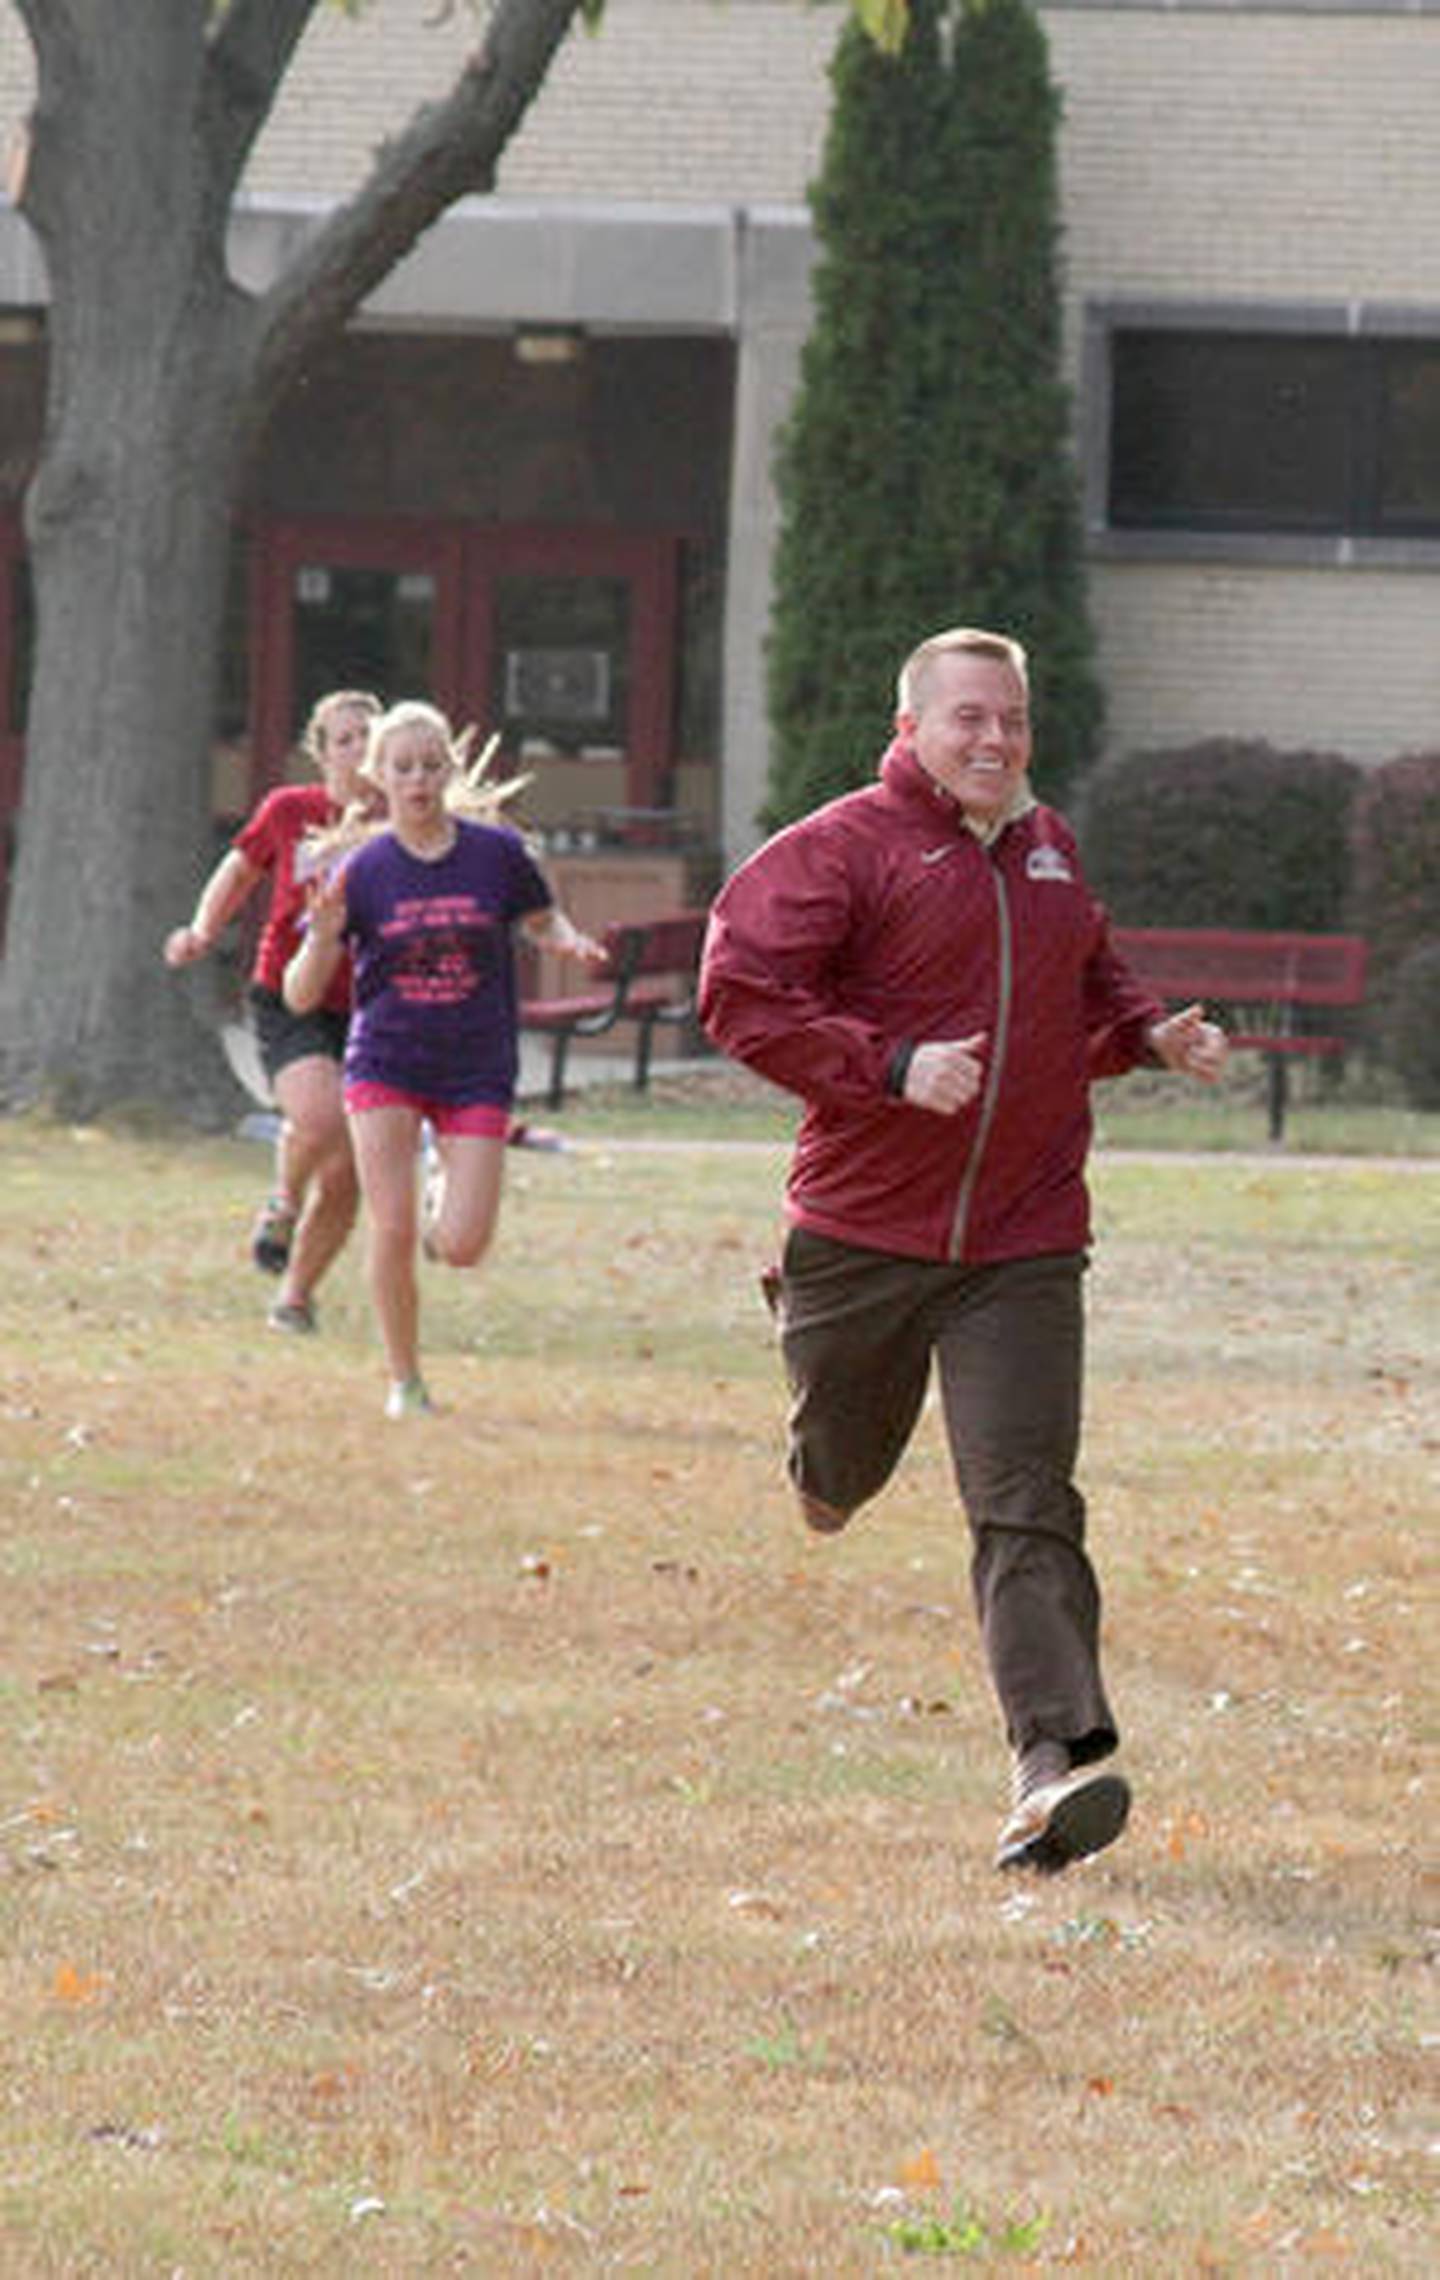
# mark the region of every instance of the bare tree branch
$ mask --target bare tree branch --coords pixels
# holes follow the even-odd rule
[[[496,164],[586,0],[496,0],[482,42],[443,101],[421,107],[401,134],[381,147],[365,185],[309,238],[259,304],[258,393],[261,416],[285,384],[296,358],[316,338],[344,319],[458,196],[491,188]]]
[[[208,127],[211,147],[227,196],[238,178],[253,143],[274,104],[279,86],[320,0],[232,0],[210,43],[209,78],[214,97]]]

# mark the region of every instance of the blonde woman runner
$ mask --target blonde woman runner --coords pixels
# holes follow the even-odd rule
[[[385,825],[347,848],[336,834],[311,894],[307,931],[285,974],[285,1001],[297,1016],[320,1004],[347,952],[353,961],[354,999],[344,1067],[344,1094],[367,1217],[369,1286],[390,1377],[385,1413],[398,1421],[432,1408],[419,1361],[417,1152],[424,1123],[434,1134],[439,1166],[423,1232],[425,1255],[451,1266],[472,1267],[485,1255],[496,1225],[518,1065],[518,1025],[513,930],[595,968],[606,953],[561,912],[519,832],[463,810],[494,808],[500,794],[476,791],[445,715],[426,703],[399,703],[372,724],[363,773],[385,799]]]

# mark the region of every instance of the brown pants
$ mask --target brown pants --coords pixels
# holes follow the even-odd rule
[[[851,1512],[878,1493],[900,1460],[920,1413],[934,1354],[954,1470],[972,1536],[972,1589],[988,1665],[1013,1749],[1047,1738],[1067,1743],[1076,1764],[1106,1755],[1118,1738],[1099,1672],[1100,1595],[1084,1545],[1086,1506],[1072,1479],[1078,1451],[1083,1351],[1082,1255],[1051,1255],[976,1268],[920,1261],[853,1247],[801,1228],[790,1231],[782,1262],[782,1348],[791,1389],[789,1468],[796,1485],[839,1511]]]

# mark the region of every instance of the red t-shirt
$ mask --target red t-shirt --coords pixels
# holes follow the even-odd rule
[[[306,833],[338,819],[324,784],[282,786],[267,795],[232,842],[252,866],[268,875],[271,884],[270,899],[258,943],[251,979],[259,986],[281,996],[285,969],[300,943],[305,906],[305,884],[295,876],[295,854]],[[349,1012],[351,992],[349,958],[343,960],[322,1001],[326,1010]]]

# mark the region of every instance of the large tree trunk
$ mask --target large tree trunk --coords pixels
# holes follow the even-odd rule
[[[253,314],[225,281],[223,236],[233,145],[214,135],[203,12],[190,0],[151,0],[118,30],[94,0],[28,0],[41,77],[26,203],[41,237],[51,277],[50,369],[41,463],[25,504],[37,606],[37,635],[16,868],[0,994],[0,1086],[8,1103],[40,1101],[81,1117],[141,1101],[210,1114],[231,1088],[215,1038],[195,1019],[195,993],[161,964],[162,934],[188,913],[208,850],[214,679],[227,559],[227,510],[255,329]]]
[[[0,989],[0,1106],[42,1101],[80,1118],[143,1102],[209,1121],[238,1098],[189,980],[162,966],[163,933],[186,915],[211,856],[210,749],[230,499],[245,449],[308,347],[342,321],[457,195],[483,188],[584,0],[493,0],[480,45],[443,102],[426,106],[379,155],[369,181],[306,240],[264,299],[249,301],[227,279],[224,236],[235,183],[317,0],[136,0],[15,0],[36,50],[39,92],[23,206],[44,248],[51,285],[50,374],[41,462],[26,505],[37,602],[37,642],[15,872]]]
[[[27,506],[39,616],[17,868],[0,997],[5,1092],[11,1101],[37,1099],[81,1118],[147,1100],[210,1120],[234,1099],[214,1030],[200,1020],[205,993],[161,964],[163,933],[188,915],[209,853],[214,670],[226,572],[230,444],[210,409],[194,419],[208,386],[191,340],[185,370],[150,374],[153,396],[144,419],[127,420],[124,451],[80,470],[64,438],[54,437]],[[71,416],[93,429],[104,407],[87,409],[80,389]]]

